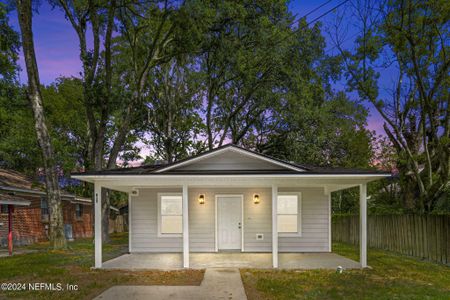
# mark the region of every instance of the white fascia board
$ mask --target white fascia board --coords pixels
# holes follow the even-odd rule
[[[304,174],[236,174],[228,174],[196,175],[189,174],[183,175],[164,174],[152,175],[128,174],[130,175],[74,175],[70,177],[72,178],[84,181],[87,179],[95,180],[96,179],[103,179],[107,180],[114,179],[145,178],[145,179],[158,178],[175,178],[179,179],[192,178],[260,178],[309,178],[327,178],[331,179],[342,178],[384,178],[392,176],[388,174],[314,174],[306,173]]]
[[[178,163],[176,163],[170,166],[156,170],[155,169],[154,173],[159,173],[194,163],[205,159],[211,157],[218,155],[226,151],[232,151],[237,152],[244,155],[258,159],[280,166],[293,170],[301,172],[304,172],[305,170],[270,158],[254,153],[237,148],[232,146],[228,147],[214,151],[210,153]]]

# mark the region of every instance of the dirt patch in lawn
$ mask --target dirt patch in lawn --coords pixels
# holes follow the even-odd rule
[[[0,290],[0,299],[8,299],[12,298],[27,299],[91,299],[113,286],[118,285],[200,285],[204,276],[204,270],[153,271],[94,270],[90,268],[94,263],[94,255],[92,239],[81,239],[69,243],[68,250],[49,250],[49,243],[36,244],[26,248],[36,250],[31,253],[0,258],[0,283],[9,283],[16,284],[16,288]],[[126,252],[128,245],[128,239],[126,234],[111,235],[111,243],[103,245],[103,255],[106,260]],[[38,290],[31,290],[30,286],[37,285]],[[61,290],[57,289],[59,283]],[[19,283],[21,288],[17,290]]]
[[[157,271],[129,271],[107,270],[92,270],[76,266],[65,266],[65,276],[61,277],[53,276],[42,277],[28,276],[19,277],[10,282],[33,283],[51,283],[55,285],[60,283],[64,290],[63,291],[47,290],[35,291],[25,290],[12,292],[0,292],[0,299],[8,299],[14,297],[22,299],[92,299],[110,287],[117,285],[167,285],[171,286],[184,285],[200,285],[204,276],[204,270]],[[75,287],[77,290],[67,290]]]

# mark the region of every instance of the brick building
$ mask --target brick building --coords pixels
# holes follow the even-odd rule
[[[8,204],[13,205],[14,209],[12,215],[13,224],[12,228],[14,245],[24,245],[47,240],[49,227],[49,206],[46,198],[45,187],[41,184],[35,184],[28,178],[22,174],[11,170],[0,169],[0,247],[7,247],[8,223]],[[74,195],[62,192],[62,203],[64,226],[67,239],[73,239],[93,236],[92,215],[92,203],[91,199],[81,198]]]

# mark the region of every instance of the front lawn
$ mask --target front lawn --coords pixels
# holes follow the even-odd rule
[[[450,299],[450,267],[422,261],[379,250],[369,249],[368,254],[368,264],[374,269],[358,270],[346,270],[341,275],[332,270],[284,271],[276,271],[247,269],[241,270],[241,274],[248,298],[253,299]],[[358,249],[353,246],[342,244],[333,244],[333,251],[342,255],[358,261]]]
[[[0,299],[15,297],[26,299],[91,299],[110,287],[116,285],[199,285],[203,278],[203,271],[194,270],[184,271],[142,271],[90,270],[93,263],[93,244],[92,239],[82,239],[69,243],[69,250],[60,251],[48,250],[48,242],[27,247],[37,251],[32,253],[0,258],[0,283],[24,283],[27,287],[26,291],[5,292],[0,290]],[[112,235],[111,243],[104,245],[103,250],[104,261],[126,252],[128,243],[126,234]],[[60,283],[65,290],[68,284],[79,287],[77,291],[29,291],[28,283],[40,283],[55,284]]]

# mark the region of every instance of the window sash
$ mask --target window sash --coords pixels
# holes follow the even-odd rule
[[[44,218],[48,216],[49,214],[49,209],[47,199],[44,197],[42,197],[41,200],[41,216]]]
[[[0,207],[0,213],[3,214],[8,214],[9,212],[8,204],[1,204]]]
[[[297,215],[289,214],[281,214],[283,215],[278,215],[277,222],[277,226],[279,234],[280,233],[297,233],[298,231],[298,217]]]
[[[301,203],[300,194],[282,194],[278,195],[277,202],[277,229],[278,233],[283,234],[296,234],[300,233]]]
[[[159,234],[164,235],[171,236],[178,235],[182,234],[182,195],[159,195],[159,206],[158,210],[159,218]]]
[[[83,213],[82,205],[80,204],[76,204],[76,206],[75,213],[77,218],[81,218]]]

